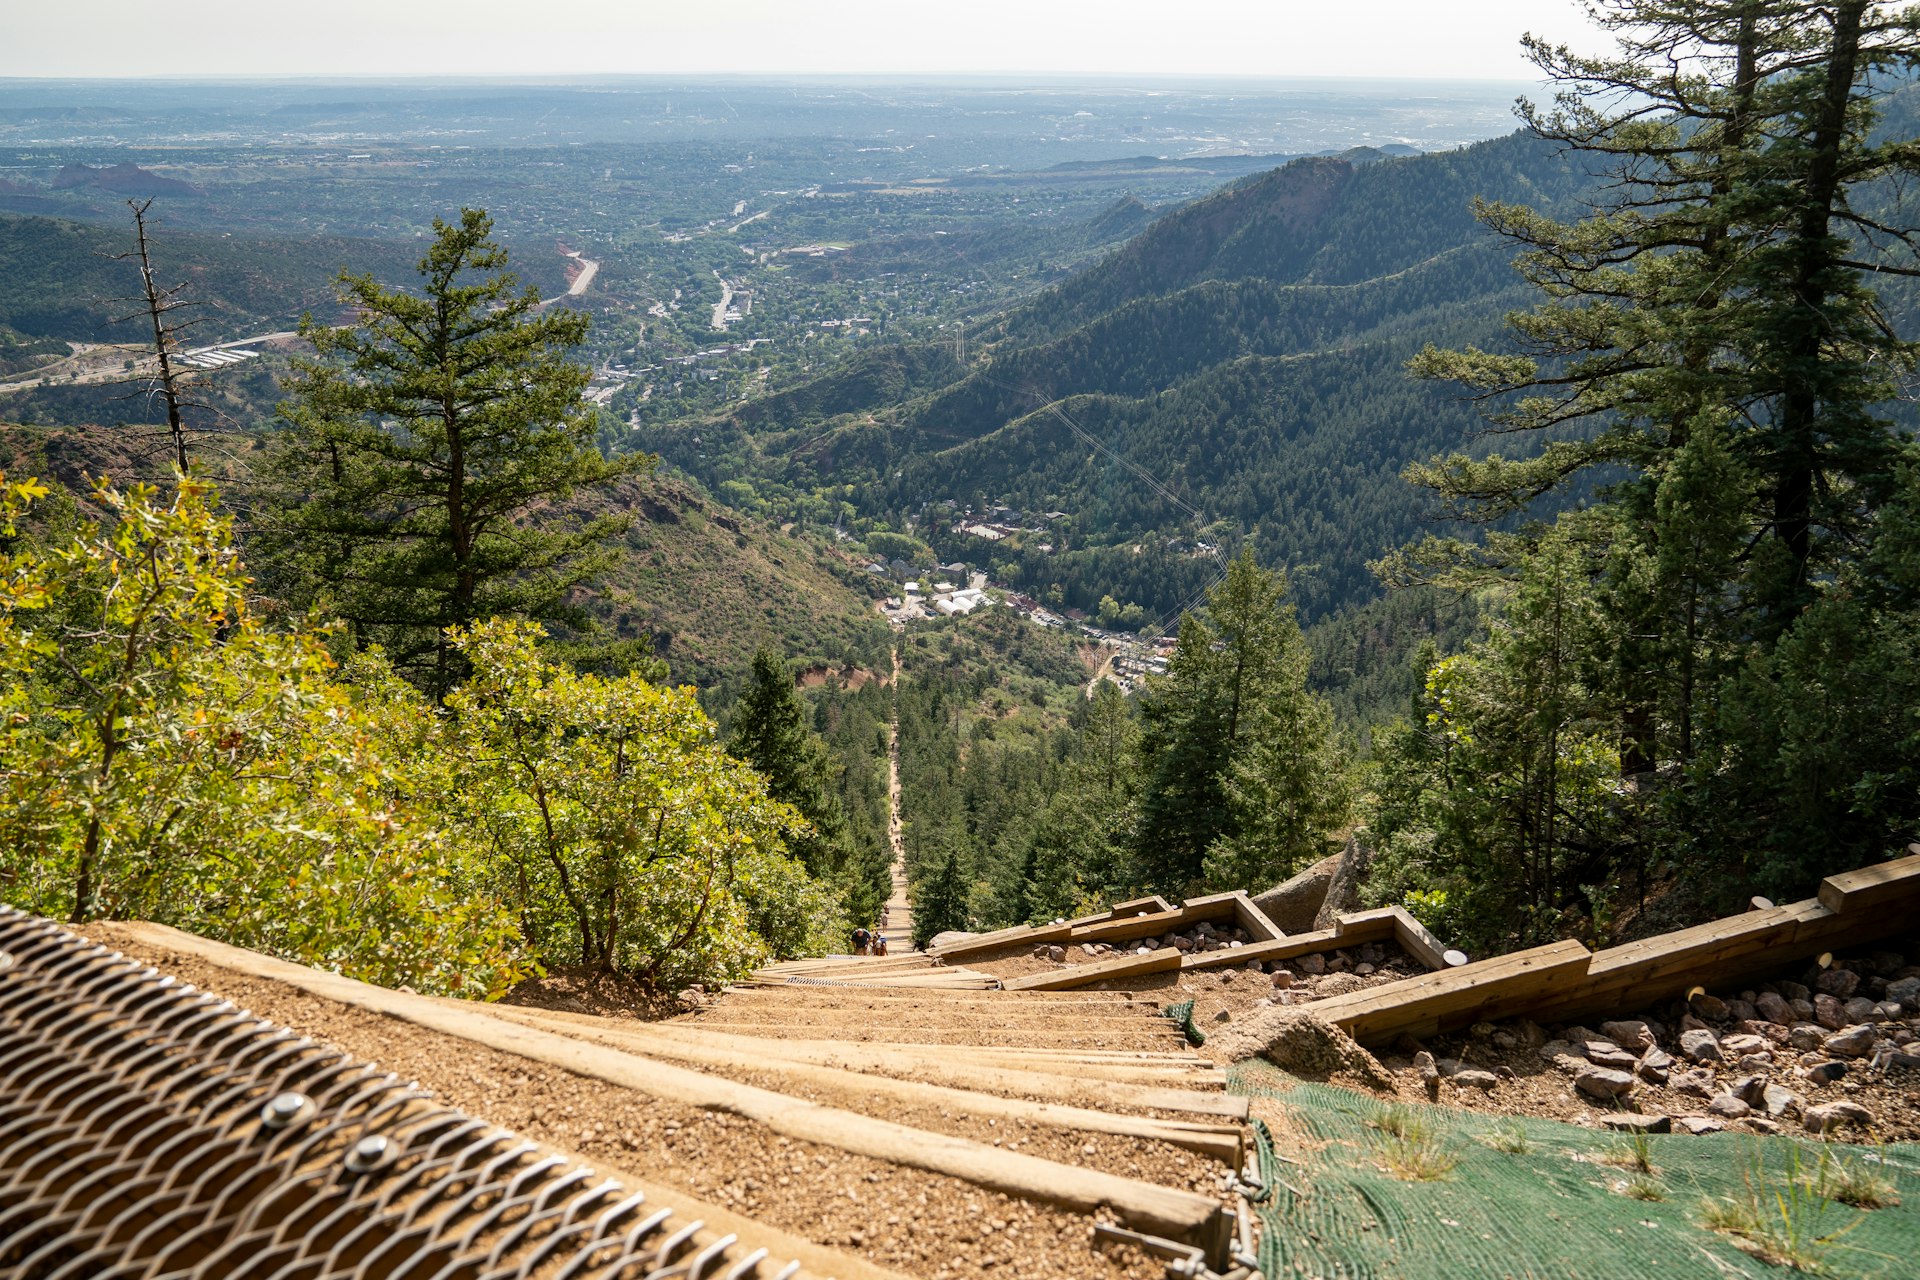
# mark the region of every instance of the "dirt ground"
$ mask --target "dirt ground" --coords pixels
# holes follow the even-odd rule
[[[88,936],[279,1023],[419,1082],[443,1101],[618,1174],[624,1169],[814,1241],[929,1280],[973,1280],[1013,1268],[1025,1274],[1124,1280],[1157,1280],[1165,1266],[1129,1249],[1092,1251],[1086,1218],[986,1191],[963,1182],[784,1137],[739,1116],[650,1100],[606,1084],[377,1015],[137,941],[108,925],[88,927]],[[1077,1162],[1093,1163],[1103,1148],[1096,1136],[1093,1153]]]

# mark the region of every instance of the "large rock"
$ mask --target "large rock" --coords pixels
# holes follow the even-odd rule
[[[930,941],[927,948],[931,951],[936,951],[944,947],[972,940],[983,935],[972,932],[953,930],[936,934]]]
[[[1316,1081],[1338,1080],[1390,1095],[1398,1091],[1393,1076],[1341,1029],[1303,1007],[1273,1006],[1208,1037],[1207,1050],[1217,1056],[1233,1062],[1260,1055],[1294,1076]]]
[[[1850,970],[1842,968],[1831,968],[1821,972],[1815,980],[1814,986],[1817,991],[1842,999],[1852,996],[1859,985],[1860,980],[1857,974]]]
[[[1285,934],[1311,931],[1344,854],[1336,853],[1312,865],[1286,881],[1254,896],[1251,901]]]
[[[1885,995],[1888,1000],[1895,1001],[1910,1009],[1920,1008],[1920,976],[1894,980],[1888,984]]]
[[[1819,1134],[1844,1124],[1870,1126],[1874,1119],[1873,1115],[1864,1105],[1848,1100],[1840,1100],[1820,1104],[1807,1108],[1804,1115],[1804,1126],[1809,1133]]]
[[[1874,1027],[1861,1025],[1850,1027],[1826,1038],[1823,1046],[1826,1052],[1837,1057],[1858,1058],[1867,1056],[1872,1050],[1876,1036]]]
[[[1792,1005],[1785,997],[1774,992],[1760,992],[1756,998],[1755,1007],[1763,1018],[1772,1023],[1783,1024],[1790,1024],[1796,1020]]]
[[[1331,928],[1341,913],[1355,911],[1359,905],[1358,894],[1371,862],[1371,849],[1356,837],[1350,836],[1343,852],[1339,855],[1334,871],[1313,921],[1313,929]]]
[[[1690,1060],[1699,1063],[1716,1063],[1724,1060],[1719,1041],[1711,1030],[1697,1029],[1682,1032],[1679,1041],[1679,1047],[1682,1054]]]
[[[1632,1091],[1635,1082],[1634,1077],[1626,1072],[1589,1065],[1579,1072],[1574,1081],[1576,1089],[1591,1098],[1604,1101],[1621,1097]]]

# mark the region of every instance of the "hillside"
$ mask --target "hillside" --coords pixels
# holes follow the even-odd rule
[[[684,483],[658,477],[623,481],[610,493],[592,500],[595,511],[608,508],[633,515],[622,553],[596,587],[583,593],[580,601],[616,638],[645,641],[667,663],[672,680],[706,687],[735,678],[746,669],[756,646],[764,642],[809,662],[873,664],[886,648],[888,631],[861,587],[861,577],[815,541],[791,536],[706,499]],[[107,475],[122,483],[141,479],[164,482],[167,460],[152,433],[124,430],[23,427],[0,424],[0,470],[41,475],[84,495],[93,476]],[[237,436],[205,451],[211,467],[232,499],[244,498],[255,442]]]
[[[196,342],[267,329],[288,329],[308,310],[324,318],[336,308],[332,282],[342,268],[371,272],[387,280],[410,278],[421,249],[410,240],[378,241],[336,236],[298,238],[211,235],[168,228],[164,196],[150,214],[155,266],[163,285],[186,284],[185,297],[196,304]],[[132,249],[131,219],[105,225],[0,212],[0,319],[0,326],[30,338],[76,341],[140,341],[143,322],[128,321],[139,282],[137,265],[116,258]],[[567,287],[559,257],[552,253],[527,252],[515,244],[514,261],[523,279],[551,294]]]
[[[928,539],[945,555],[991,558],[1000,579],[1089,611],[1107,594],[1168,620],[1218,569],[1192,545],[1209,525],[1252,536],[1264,558],[1294,566],[1301,605],[1311,618],[1369,599],[1378,591],[1365,563],[1421,531],[1424,499],[1399,477],[1407,462],[1474,444],[1479,416],[1451,392],[1410,381],[1403,364],[1424,343],[1490,342],[1525,295],[1502,246],[1471,218],[1473,194],[1561,207],[1584,188],[1583,178],[1535,140],[1518,134],[1441,155],[1313,157],[1246,179],[1160,217],[1124,246],[1003,317],[964,369],[946,352],[899,346],[719,417],[653,432],[647,446],[709,481],[744,474],[801,492],[844,483],[869,518]],[[1042,533],[1012,536],[987,548],[954,530],[982,502],[1063,514]]]

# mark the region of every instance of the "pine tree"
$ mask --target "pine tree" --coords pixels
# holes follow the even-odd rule
[[[844,814],[835,788],[834,767],[824,743],[806,726],[806,711],[784,658],[764,646],[752,658],[750,682],[735,711],[728,744],[730,752],[766,777],[773,798],[792,805],[807,819],[813,830],[791,842],[794,852],[817,878],[835,878],[845,869],[848,857]]]
[[[256,544],[271,562],[270,583],[298,609],[316,605],[345,621],[355,642],[383,644],[397,667],[438,697],[459,678],[461,661],[447,641],[446,628],[496,616],[567,618],[567,595],[605,563],[604,541],[623,523],[612,515],[562,522],[552,510],[579,489],[597,487],[652,465],[643,455],[609,462],[594,448],[595,411],[581,400],[589,374],[566,353],[584,339],[589,321],[582,313],[544,309],[534,289],[520,290],[485,212],[467,208],[456,223],[435,220],[435,240],[419,264],[421,294],[386,288],[370,275],[341,274],[339,298],[357,319],[340,329],[306,318],[300,331],[317,356],[297,361],[281,429],[271,443]]]
[[[1185,617],[1166,679],[1153,684],[1143,704],[1141,752],[1145,777],[1137,857],[1149,885],[1178,893],[1203,880],[1243,887],[1307,852],[1344,813],[1344,766],[1333,743],[1331,712],[1306,689],[1308,654],[1288,599],[1286,575],[1262,570],[1248,548],[1231,562],[1220,585],[1210,592],[1204,615]],[[1286,813],[1266,811],[1268,803],[1284,806]]]
[[[925,881],[914,903],[914,948],[925,950],[933,938],[943,932],[968,930],[972,924],[968,907],[969,893],[957,849],[949,849],[935,873]]]

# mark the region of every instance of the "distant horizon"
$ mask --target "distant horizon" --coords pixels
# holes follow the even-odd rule
[[[0,87],[49,84],[218,84],[241,85],[333,84],[589,84],[643,81],[683,84],[710,81],[776,82],[780,81],[859,82],[922,84],[1001,82],[1012,84],[1076,83],[1240,84],[1263,87],[1301,83],[1422,85],[1521,89],[1538,87],[1543,81],[1518,77],[1410,75],[1348,73],[1332,74],[1130,71],[877,71],[841,72],[768,71],[519,73],[444,73],[322,72],[248,75],[223,73],[75,75],[0,75]]]

